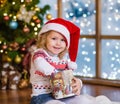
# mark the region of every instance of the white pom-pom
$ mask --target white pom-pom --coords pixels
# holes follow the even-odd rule
[[[68,68],[73,70],[77,69],[77,64],[75,62],[71,61],[69,62],[68,63]]]

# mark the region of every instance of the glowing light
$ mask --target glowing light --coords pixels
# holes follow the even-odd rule
[[[9,14],[5,13],[2,15],[6,16]]]
[[[40,28],[41,26],[41,24],[37,24],[37,27]]]
[[[92,31],[92,29],[88,29],[89,33],[93,32]]]
[[[108,74],[106,73],[102,73],[102,77],[105,78],[109,77],[108,76]]]
[[[13,5],[15,5],[15,2],[12,2]]]
[[[34,31],[37,31],[39,29],[36,27],[34,27]]]
[[[108,42],[107,41],[106,46],[110,46],[110,43]]]
[[[34,33],[37,37],[38,33],[38,32],[34,32]]]
[[[114,61],[115,59],[115,57],[112,57],[111,60]]]
[[[85,61],[90,62],[91,59],[87,57],[84,58]]]
[[[96,53],[96,51],[93,51],[94,56]]]
[[[0,49],[0,53],[3,53],[5,51],[1,50]]]
[[[85,27],[85,25],[82,21],[80,24],[81,27]]]
[[[80,47],[84,48],[86,46],[84,44]]]
[[[90,5],[86,4],[85,3],[85,7],[88,7]]]
[[[35,26],[35,23],[33,22],[31,22],[31,26]]]
[[[82,41],[86,41],[86,38],[82,38]]]
[[[115,27],[115,31],[119,31],[119,28],[117,27]]]
[[[109,19],[107,20],[112,21],[112,18],[110,17],[107,18]]]
[[[83,9],[81,8],[77,9],[81,12]]]
[[[86,51],[82,51],[82,55],[88,55],[88,52]]]
[[[94,42],[93,42],[89,45],[94,46],[95,46]]]
[[[115,49],[118,50],[119,48],[119,46],[115,46]]]
[[[83,14],[83,17],[87,17],[87,15],[85,14]]]
[[[114,64],[109,65],[112,67],[110,68],[114,67]]]
[[[111,51],[109,51],[109,54],[112,55],[114,53]]]
[[[110,29],[111,29],[111,25],[108,25],[107,28]]]

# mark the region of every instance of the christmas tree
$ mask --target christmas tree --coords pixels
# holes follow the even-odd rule
[[[47,14],[47,12],[50,8],[50,6],[49,5],[45,5],[45,6],[41,8],[37,6],[40,1],[41,0],[0,0],[0,71],[5,70],[6,70],[7,67],[7,70],[12,69],[12,70],[16,69],[20,72],[23,73],[24,66],[23,66],[22,62],[27,52],[27,50],[26,43],[31,40],[36,38],[38,33],[42,26],[44,21],[44,17],[46,17],[46,19],[51,19],[51,15],[49,14]]]

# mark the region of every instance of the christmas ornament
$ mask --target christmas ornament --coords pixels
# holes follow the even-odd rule
[[[8,47],[8,50],[10,51],[14,50],[10,47]]]
[[[37,23],[39,23],[42,22],[38,19],[34,21]]]
[[[5,49],[3,50],[7,49],[7,45],[5,43],[2,47],[2,49]]]
[[[27,48],[23,47],[22,46],[21,51],[25,52],[23,51],[26,51],[26,49]]]
[[[18,25],[19,24],[15,21],[11,21],[9,25],[11,29],[17,29]]]
[[[14,61],[18,64],[22,61],[21,57],[18,55],[17,54]]]
[[[33,16],[32,20],[33,18],[34,22],[38,17],[37,16]]]
[[[23,89],[21,88],[25,88],[29,86],[29,80],[27,79],[22,79],[19,81],[18,88]]]
[[[18,88],[23,89],[21,88],[25,88],[29,86],[29,77],[28,73],[26,69],[24,69],[22,73],[21,80],[19,81]]]
[[[9,16],[4,16],[4,20],[7,21],[9,20]]]
[[[6,60],[8,61],[6,62],[12,62],[12,60],[8,55]]]
[[[23,29],[23,32],[28,33],[30,32],[30,29],[25,25]]]
[[[51,14],[47,14],[46,17],[47,20],[51,20],[52,19],[52,15]]]
[[[7,0],[0,0],[0,7],[3,7],[5,4]]]
[[[27,11],[25,7],[25,5],[22,5],[20,8],[19,13],[18,11],[17,16],[18,20],[21,20],[22,22],[22,20],[26,22],[27,23],[29,23],[30,22],[32,17],[36,12],[34,11]]]
[[[36,6],[34,10],[38,12],[40,12],[40,8],[37,7]]]
[[[25,2],[29,3],[33,1],[31,0],[25,0]]]

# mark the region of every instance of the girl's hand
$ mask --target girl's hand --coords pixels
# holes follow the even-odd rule
[[[80,95],[81,90],[82,86],[82,81],[79,79],[75,77],[72,79],[72,85],[71,85],[73,89],[73,93],[76,95]]]

